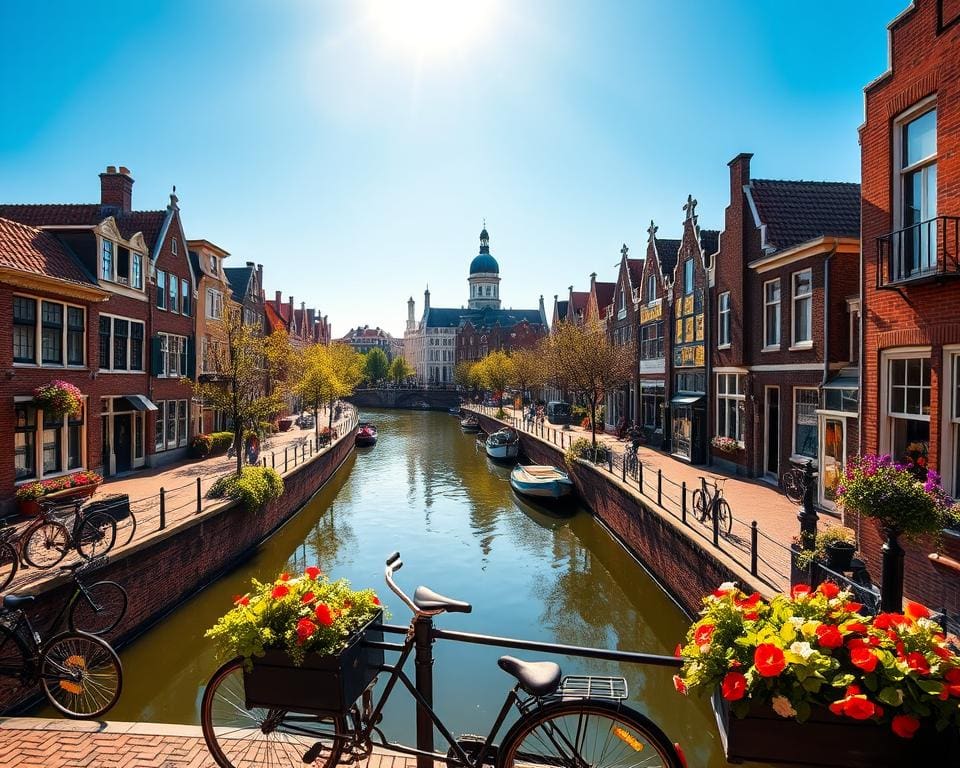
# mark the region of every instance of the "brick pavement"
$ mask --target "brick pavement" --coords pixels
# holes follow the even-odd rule
[[[33,718],[0,719],[0,764],[5,768],[217,768],[203,740],[199,727],[148,723],[74,721]],[[377,750],[367,759],[353,763],[358,768],[415,768],[416,760],[404,755]]]

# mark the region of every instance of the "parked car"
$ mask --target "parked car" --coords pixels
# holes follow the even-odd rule
[[[571,404],[563,401],[551,401],[547,404],[546,411],[546,418],[552,424],[556,424],[563,425],[570,424],[572,416]]]

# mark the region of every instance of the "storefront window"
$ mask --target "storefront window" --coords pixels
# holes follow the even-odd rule
[[[794,388],[794,446],[793,451],[795,455],[807,457],[816,460],[818,452],[817,421],[816,411],[819,406],[819,397],[818,390],[813,388]]]

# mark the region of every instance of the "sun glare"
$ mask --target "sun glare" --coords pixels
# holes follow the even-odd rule
[[[423,58],[438,58],[452,55],[472,47],[492,29],[498,3],[494,0],[367,0],[367,17],[375,33],[376,43]]]

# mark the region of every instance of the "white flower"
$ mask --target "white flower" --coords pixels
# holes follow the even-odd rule
[[[719,588],[720,590],[729,591],[736,589],[736,583],[729,581],[721,584]]]
[[[805,622],[805,619],[802,617],[794,616],[790,616],[788,619],[790,623],[794,625],[798,628],[802,626]]]
[[[779,695],[772,698],[772,707],[776,713],[782,717],[787,718],[796,716],[797,714],[790,702],[785,696]]]
[[[815,651],[811,646],[809,642],[794,642],[789,649],[791,652],[799,656],[805,660],[807,660]]]

